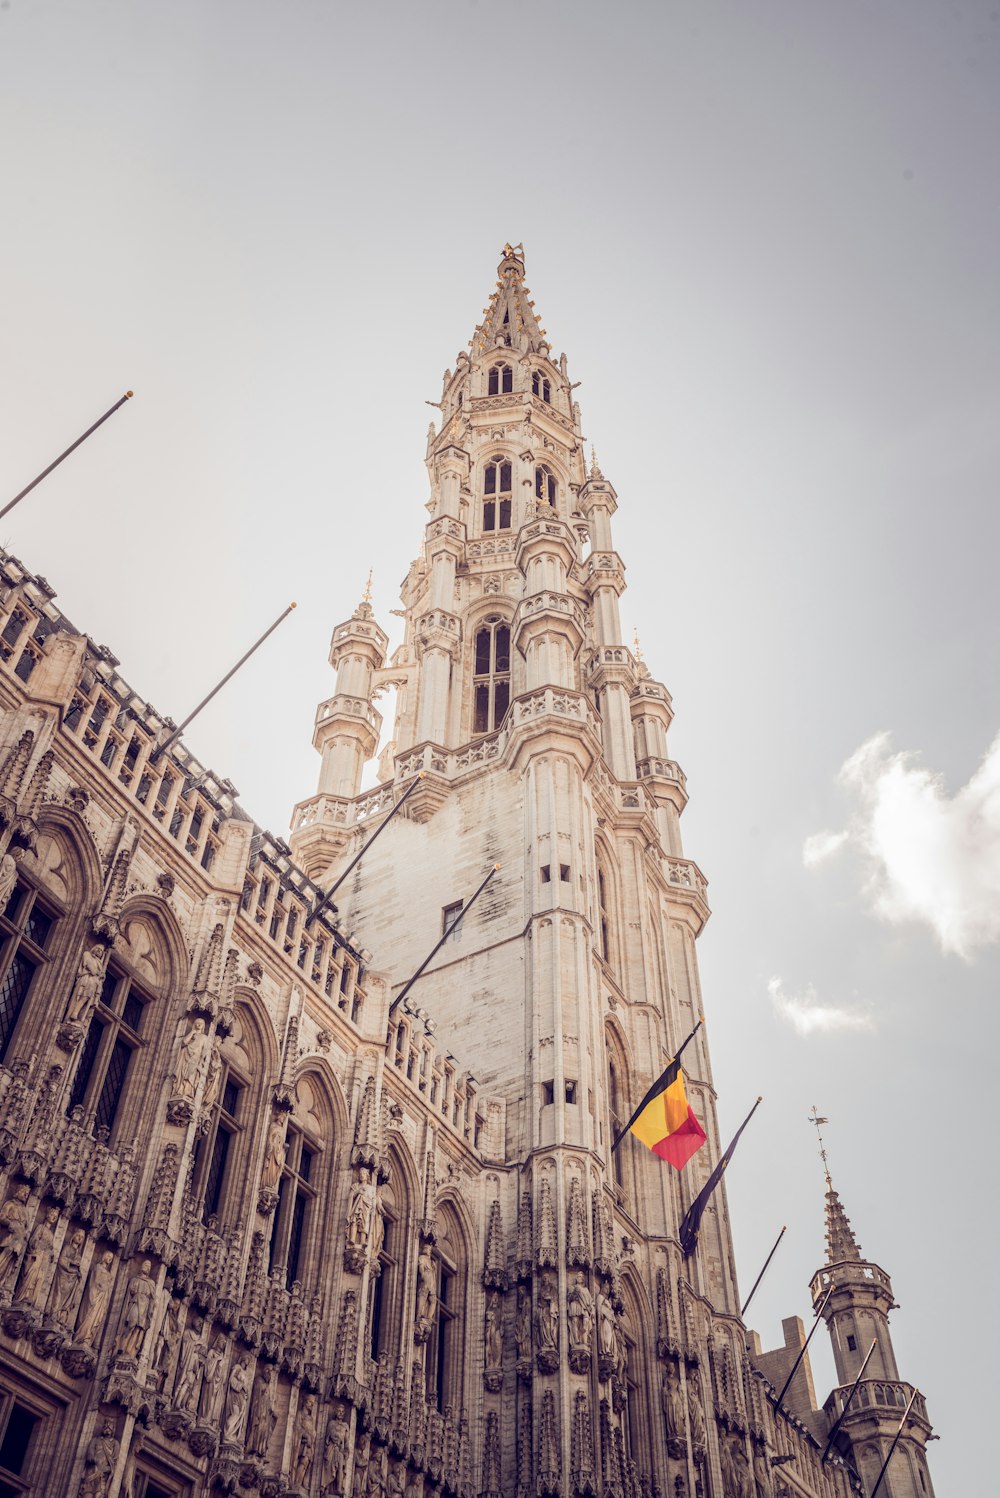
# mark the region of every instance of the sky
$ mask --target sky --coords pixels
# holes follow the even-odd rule
[[[807,1281],[823,1260],[823,1178],[808,1110],[825,1114],[831,1171],[865,1252],[894,1278],[893,1338],[902,1375],[921,1387],[940,1438],[929,1453],[937,1491],[986,1498],[995,1457],[981,1413],[996,1379],[994,1083],[1000,894],[1000,725],[995,564],[998,536],[1000,2],[809,0],[381,4],[0,0],[0,430],[0,479],[11,497],[124,391],[133,399],[0,525],[0,541],[51,583],[68,618],[118,654],[126,681],[178,721],[293,598],[300,607],[185,737],[191,751],[238,786],[244,806],[277,835],[316,783],[312,713],[334,684],[325,658],[333,625],[352,613],[372,567],[376,615],[398,640],[398,588],[423,535],[427,409],[484,308],[504,240],[525,243],[528,282],[556,352],[566,350],[588,437],[619,496],[615,541],[629,571],[622,618],[675,700],[671,750],[689,775],[684,847],[709,877],[713,916],[700,942],[702,984],[724,1135],[765,1095],[727,1176],[744,1294],[784,1222],[789,1231],[747,1318],[774,1347],[783,1315],[810,1316]],[[813,1365],[821,1400],[834,1380],[822,1332]]]

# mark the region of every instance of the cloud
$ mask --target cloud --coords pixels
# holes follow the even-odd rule
[[[847,842],[859,852],[865,864],[864,890],[875,914],[892,924],[923,923],[934,933],[943,951],[969,960],[977,949],[1000,940],[1000,735],[994,741],[969,782],[950,797],[941,776],[920,765],[912,752],[893,751],[888,733],[881,733],[868,740],[844,764],[838,777],[854,798],[856,808],[844,833],[821,832],[806,840],[802,855],[807,867],[813,868]]]
[[[806,1036],[815,1033],[831,1033],[840,1031],[873,1032],[876,1027],[871,1017],[856,1010],[823,1004],[812,984],[807,984],[803,993],[789,993],[784,990],[781,976],[773,976],[767,986],[776,1013],[801,1035]]]

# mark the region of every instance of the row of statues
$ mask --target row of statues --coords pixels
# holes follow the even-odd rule
[[[82,1265],[87,1233],[81,1227],[70,1228],[57,1258],[55,1242],[60,1213],[54,1205],[43,1209],[29,1230],[28,1207],[31,1189],[26,1182],[17,1182],[0,1208],[0,1298],[36,1308],[69,1334],[82,1346],[95,1348],[102,1332],[115,1279],[113,1251],[105,1250],[93,1258],[84,1290]]]

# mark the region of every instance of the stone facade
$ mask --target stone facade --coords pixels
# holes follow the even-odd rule
[[[829,1255],[811,1290],[833,1336],[841,1387],[817,1410],[806,1358],[779,1411],[776,1382],[795,1354],[763,1353],[741,1321],[724,1185],[714,1193],[694,1255],[682,1256],[677,1227],[721,1152],[705,1029],[684,1053],[688,1092],[709,1143],[679,1174],[628,1137],[612,1155],[611,1138],[702,1012],[694,942],[708,915],[705,879],[680,844],[685,776],[668,754],[671,696],[621,640],[618,604],[625,572],[610,535],[616,492],[585,452],[565,358],[554,360],[524,283],[523,254],[507,246],[484,321],[442,385],[441,426],[428,433],[429,517],[422,550],[403,586],[405,640],[387,663],[387,639],[366,601],[332,635],[335,694],[316,713],[319,792],[296,808],[290,845],[261,830],[238,806],[235,788],[167,739],[173,726],[121,680],[116,659],[61,616],[47,582],[0,553],[0,1491],[143,1498],[222,1491],[349,1498],[654,1498],[840,1498],[870,1492],[910,1393],[891,1359],[888,1276],[862,1258],[832,1186],[827,1199]],[[932,1493],[923,1450],[931,1432],[918,1394],[891,1468],[892,1498]],[[395,688],[395,731],[372,790],[360,786],[382,730],[376,698]],[[882,1349],[823,1459],[873,1327]],[[480,885],[482,891],[401,1004],[404,984]],[[326,902],[324,896],[403,796],[406,803]]]

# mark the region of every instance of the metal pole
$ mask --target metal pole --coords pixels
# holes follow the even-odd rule
[[[897,1443],[906,1423],[911,1408],[916,1396],[917,1390],[914,1388],[906,1407],[890,1448],[871,1494],[871,1498],[875,1498],[882,1484]]]
[[[172,743],[179,738],[188,725],[228,682],[270,635],[297,606],[293,601],[230,670],[160,746],[155,748],[149,759],[149,763],[155,763]]]
[[[406,996],[414,984],[474,903],[498,870],[500,865],[496,863],[467,903],[447,927],[438,941],[420,966],[406,984],[401,992],[390,1004],[388,1013],[390,1017]]]
[[[811,1340],[818,1326],[824,1310],[834,1287],[832,1283],[823,1301],[815,1315],[814,1323],[797,1357],[781,1391],[776,1403],[776,1411],[780,1412],[783,1399],[805,1355]]]
[[[778,1247],[787,1229],[787,1224],[783,1226],[748,1296],[741,1309],[741,1317],[744,1315],[771,1262]]]
[[[364,844],[334,884],[318,903],[307,919],[306,926],[311,926],[322,911],[332,900],[336,892],[363,856],[397,813],[425,776],[425,772],[421,770],[400,799],[393,807],[378,828]]]
[[[134,395],[130,389],[77,439],[9,502],[0,512],[0,520],[25,497],[50,473],[129,399]]]
[[[877,1339],[874,1339],[867,1353],[838,1418],[831,1429],[821,1457],[821,1466],[824,1461],[846,1415],[865,1370],[877,1344]]]

